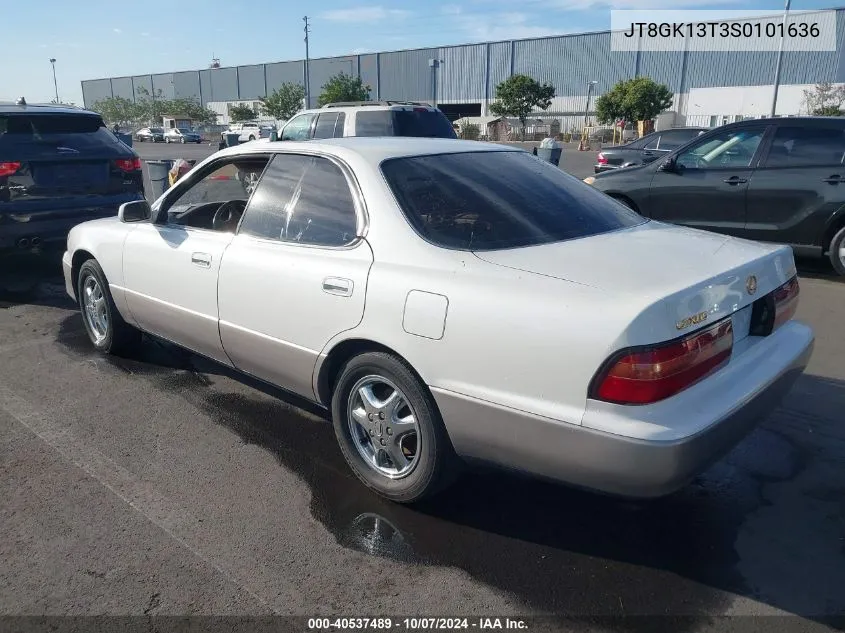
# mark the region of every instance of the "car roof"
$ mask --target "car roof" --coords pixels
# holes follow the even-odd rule
[[[0,114],[32,112],[42,114],[83,114],[100,116],[98,113],[75,106],[58,104],[46,104],[38,103],[32,104],[18,105],[14,102],[6,101],[0,101]]]
[[[476,141],[441,138],[431,138],[388,136],[384,137],[347,137],[306,141],[280,141],[261,143],[249,143],[220,150],[219,155],[246,155],[254,153],[281,152],[320,152],[340,157],[356,155],[370,162],[377,163],[389,158],[454,153],[502,151],[525,151],[518,147]]]

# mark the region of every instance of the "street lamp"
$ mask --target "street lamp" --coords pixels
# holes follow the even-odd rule
[[[587,127],[588,120],[588,116],[590,101],[591,93],[593,88],[598,82],[594,80],[588,81],[587,85],[588,85],[586,105],[585,111],[584,122],[584,127]]]
[[[59,99],[57,85],[55,66],[56,58],[50,58],[49,60],[52,66],[53,77],[54,81],[55,96],[55,100],[58,105]]]
[[[789,9],[790,9],[790,0],[786,0],[782,23],[782,27],[775,72],[773,93],[770,116],[774,119],[776,112],[776,105],[777,101],[782,62],[784,43],[784,38]]]
[[[437,70],[441,64],[445,63],[445,60],[433,58],[429,58],[428,62],[430,69],[431,67],[432,95],[433,106],[437,108]]]

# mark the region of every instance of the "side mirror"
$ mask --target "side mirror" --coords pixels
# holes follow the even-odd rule
[[[150,204],[145,200],[139,200],[121,204],[118,211],[118,219],[122,222],[139,222],[149,220],[152,214]]]
[[[676,161],[676,157],[670,156],[665,159],[659,166],[657,171],[661,171],[671,173],[679,173],[679,168]]]

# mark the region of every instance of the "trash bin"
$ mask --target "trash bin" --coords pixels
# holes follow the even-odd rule
[[[559,143],[553,138],[547,137],[542,140],[539,148],[536,148],[536,154],[539,158],[555,165],[559,166],[562,154],[562,149]]]
[[[115,135],[118,139],[126,145],[132,147],[133,142],[133,138],[131,134],[117,132]]]
[[[151,188],[152,199],[155,200],[165,193],[169,187],[168,174],[173,165],[173,160],[149,160],[145,162],[147,165]]]
[[[226,133],[226,142],[228,147],[235,146],[239,144],[239,139],[240,133]]]

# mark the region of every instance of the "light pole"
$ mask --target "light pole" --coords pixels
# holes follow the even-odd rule
[[[587,98],[586,103],[584,121],[584,127],[587,127],[588,120],[588,116],[590,101],[591,93],[594,85],[595,85],[599,82],[593,80],[588,82]]]
[[[432,71],[432,94],[433,106],[437,108],[437,70],[440,66],[446,60],[432,58],[428,60],[429,65]]]
[[[49,60],[52,66],[52,70],[54,82],[55,96],[55,100],[58,105],[59,99],[57,85],[55,65],[56,59],[51,57]]]
[[[791,0],[786,0],[782,23],[782,28],[776,65],[772,100],[770,116],[774,119],[776,112],[776,107],[781,71],[785,33],[788,14],[790,8]]]

